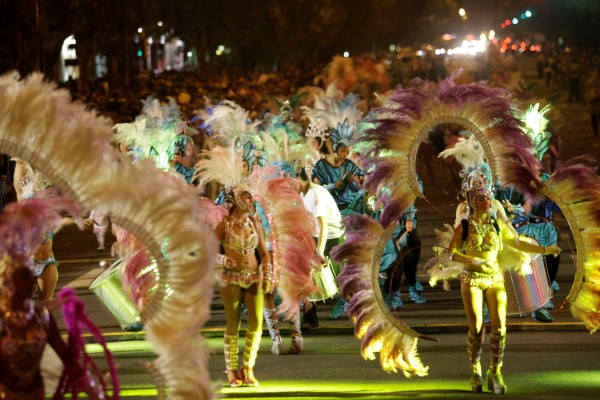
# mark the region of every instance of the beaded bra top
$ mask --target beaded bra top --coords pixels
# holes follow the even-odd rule
[[[226,217],[225,232],[225,239],[223,243],[224,247],[244,256],[251,254],[253,254],[258,244],[258,235],[254,229],[252,234],[245,238],[233,232],[233,222],[231,217]],[[248,216],[242,223],[242,228],[249,227],[254,227]]]
[[[501,249],[501,244],[497,224],[489,215],[482,223],[477,223],[471,218],[468,219],[468,235],[466,245],[467,250],[476,252],[497,251]]]

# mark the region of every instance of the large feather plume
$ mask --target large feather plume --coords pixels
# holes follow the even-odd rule
[[[214,280],[211,273],[217,246],[216,239],[206,232],[206,227],[189,216],[197,213],[198,199],[194,191],[181,180],[157,169],[152,162],[133,163],[114,149],[110,143],[114,135],[111,128],[112,123],[86,110],[83,104],[71,102],[69,94],[46,82],[41,74],[35,74],[22,81],[15,72],[0,77],[0,152],[23,159],[43,172],[64,195],[80,204],[83,210],[97,209],[110,217],[114,222],[130,232],[148,248],[157,263],[159,280],[155,282],[156,289],[141,313],[148,337],[158,355],[155,367],[167,387],[161,393],[173,399],[212,399],[210,376],[206,368],[208,353],[206,344],[197,331],[208,320]]]
[[[215,181],[228,188],[233,188],[240,185],[244,182],[242,158],[238,150],[233,146],[226,147],[222,146],[217,146],[212,149],[204,152],[203,157],[195,166],[195,173],[192,179],[194,180],[199,179],[199,186],[203,186],[210,181]]]
[[[279,281],[274,282],[283,301],[279,308],[280,312],[290,315],[298,310],[299,302],[306,297],[316,289],[311,280],[311,270],[319,265],[319,259],[316,254],[313,233],[315,229],[314,220],[304,206],[298,192],[298,182],[290,178],[280,178],[278,167],[268,166],[263,169],[255,169],[247,181],[248,186],[254,197],[261,204],[265,210],[272,233],[273,253],[273,267],[280,273],[273,277]]]
[[[415,160],[419,145],[427,136],[432,127],[444,123],[454,123],[462,125],[473,134],[482,147],[493,173],[497,175],[501,184],[511,184],[528,197],[538,201],[540,197],[539,190],[541,183],[537,175],[539,163],[533,154],[531,142],[523,130],[522,124],[515,114],[515,107],[506,91],[481,84],[455,85],[455,74],[439,84],[416,80],[414,87],[394,91],[387,99],[386,105],[376,111],[380,117],[375,121],[377,125],[369,134],[356,140],[362,141],[367,140],[375,145],[372,151],[365,157],[367,162],[365,169],[373,169],[374,173],[367,176],[365,185],[376,193],[378,188],[391,182],[399,182],[389,202],[401,204],[394,211],[381,220],[385,226],[397,219],[410,203],[397,203],[407,197],[397,194],[407,188],[417,196],[423,196],[417,184]],[[391,150],[393,155],[384,155]]]
[[[361,353],[365,359],[374,359],[376,351],[380,353],[380,362],[385,372],[397,372],[399,368],[406,377],[427,375],[428,368],[422,364],[417,351],[417,338],[425,338],[411,329],[395,316],[391,315],[384,303],[378,284],[378,278],[373,276],[373,271],[378,271],[379,261],[386,242],[392,234],[393,226],[385,232],[380,224],[375,220],[365,216],[352,215],[345,218],[347,230],[346,242],[332,250],[333,259],[345,264],[337,279],[340,285],[341,295],[349,301],[347,309],[348,314],[355,324],[355,335],[362,340]]]
[[[574,160],[563,167],[558,169],[544,185],[544,193],[559,206],[570,226],[577,249],[576,272],[573,285],[565,301],[571,303],[571,312],[574,317],[583,321],[588,329],[593,333],[600,328],[600,179],[596,172],[596,168],[585,162],[590,159],[585,157]]]

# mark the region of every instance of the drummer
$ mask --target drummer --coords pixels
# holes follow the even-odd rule
[[[299,188],[299,192],[305,207],[315,218],[317,230],[313,233],[317,244],[316,249],[319,256],[323,257],[323,264],[331,249],[343,241],[345,230],[341,214],[333,197],[326,188],[310,181],[310,173],[306,168],[302,168],[297,175],[300,183]],[[306,300],[304,303],[304,327],[315,328],[319,326],[315,304]]]
[[[558,246],[543,247],[521,241],[503,221],[494,217],[492,210],[492,191],[487,172],[477,167],[467,175],[464,186],[470,211],[468,218],[463,220],[456,228],[449,247],[449,252],[453,261],[464,264],[464,268],[459,277],[461,281],[461,293],[469,327],[467,339],[471,370],[471,385],[474,392],[481,392],[483,384],[480,360],[483,338],[483,303],[487,304],[491,319],[491,332],[490,343],[492,356],[491,365],[487,372],[488,390],[493,390],[495,394],[504,394],[506,389],[501,372],[506,340],[506,316],[507,300],[502,269],[498,261],[498,253],[505,244],[522,251],[532,253],[557,255],[561,252]]]

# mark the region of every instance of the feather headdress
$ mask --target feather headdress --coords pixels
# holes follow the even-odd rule
[[[130,146],[130,152],[138,159],[152,158],[160,169],[167,170],[170,166],[169,161],[173,158],[176,148],[176,144],[179,139],[185,125],[181,119],[178,106],[172,102],[168,105],[161,105],[157,98],[149,97],[144,103],[142,114],[137,117],[133,123],[121,123],[114,126],[116,133],[114,141]]]
[[[249,117],[249,112],[234,101],[224,100],[213,106],[209,106],[203,111],[199,112],[199,116],[203,121],[202,128],[208,131],[211,135],[215,135],[222,145],[229,146],[236,145],[239,140],[245,135],[249,133],[256,133],[260,121],[256,121],[252,122]]]
[[[363,353],[372,356],[371,352],[379,350],[383,368],[390,371],[400,367],[406,375],[425,374],[427,370],[417,357],[416,340],[420,335],[395,318],[391,318],[378,287],[378,277],[371,271],[377,271],[384,245],[391,235],[395,222],[422,193],[416,175],[416,156],[419,145],[429,133],[431,128],[443,123],[458,123],[471,131],[482,145],[488,161],[502,183],[510,183],[531,197],[540,197],[536,190],[542,185],[537,175],[539,163],[532,154],[530,141],[523,132],[521,122],[514,116],[514,107],[506,92],[479,84],[455,85],[455,75],[438,84],[417,80],[414,87],[405,89],[399,88],[390,95],[382,108],[377,110],[376,127],[358,141],[367,141],[373,148],[364,156],[365,169],[372,172],[365,177],[365,189],[377,194],[388,185],[391,195],[380,197],[385,205],[379,222],[367,217],[346,217],[348,237],[345,243],[334,250],[334,259],[346,265],[338,277],[343,295],[349,299],[348,313],[356,322],[357,337],[363,337]],[[378,319],[376,313],[382,313]]]
[[[552,136],[551,132],[547,130],[547,128],[549,121],[546,117],[546,115],[550,110],[550,106],[548,105],[540,109],[540,104],[536,103],[535,105],[530,105],[522,114],[521,118],[525,124],[526,132],[530,139],[533,145],[536,157],[541,161],[544,155],[548,151]]]

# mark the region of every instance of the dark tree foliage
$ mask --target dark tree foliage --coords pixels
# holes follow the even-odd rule
[[[541,32],[553,40],[560,36],[573,45],[598,46],[600,39],[599,32],[600,4],[597,0],[498,0],[490,3],[477,0],[286,0],[251,0],[0,0],[0,72],[14,69],[23,74],[39,69],[52,78],[56,78],[60,48],[65,38],[73,33],[77,41],[78,60],[82,81],[90,80],[95,70],[95,54],[102,53],[107,57],[108,78],[113,85],[127,85],[135,73],[144,68],[136,51],[147,52],[148,46],[144,44],[148,37],[182,38],[186,45],[186,51],[192,51],[197,59],[199,75],[227,67],[242,70],[270,70],[290,63],[301,68],[329,61],[335,55],[345,51],[355,54],[385,51],[390,44],[415,46],[425,43],[438,43],[443,33],[495,26],[504,15],[521,11],[527,7],[535,9],[536,15],[531,22],[518,27],[521,31]],[[462,22],[456,13],[459,6],[468,7],[471,19]],[[214,53],[219,45],[226,46],[227,52],[219,57]],[[139,26],[144,29],[138,41],[134,42]]]

